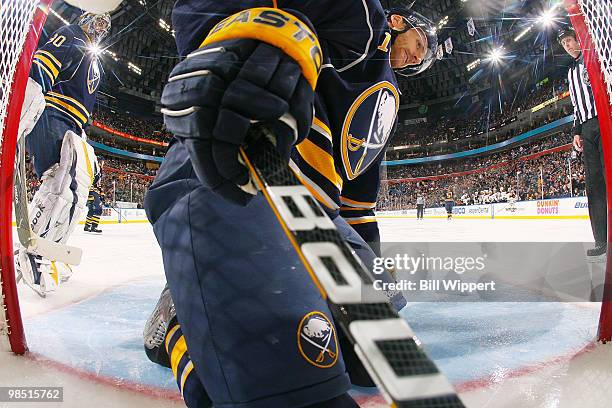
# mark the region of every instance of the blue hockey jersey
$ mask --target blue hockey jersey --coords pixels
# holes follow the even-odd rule
[[[47,108],[55,109],[82,128],[87,124],[96,100],[96,92],[102,79],[103,71],[98,59],[92,49],[92,42],[84,31],[77,25],[70,25],[58,29],[43,46],[38,49],[33,57],[30,76],[42,86]]]
[[[389,60],[391,34],[379,0],[326,0],[229,1],[178,0],[173,11],[173,21],[179,53],[183,56],[197,49],[212,27],[226,17],[242,10],[257,7],[277,7],[288,11],[295,10],[307,17],[317,33],[323,52],[323,65],[316,89],[315,118],[309,134],[293,151],[290,164],[304,184],[333,217],[339,213],[369,242],[377,242],[379,238],[374,212],[379,186],[379,166],[394,129],[400,100],[396,79]]]

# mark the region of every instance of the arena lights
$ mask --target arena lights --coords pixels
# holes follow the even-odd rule
[[[158,23],[160,27],[169,32],[171,31],[171,26],[164,20],[160,18]]]
[[[160,18],[158,23],[161,28],[168,32],[173,36],[175,36],[175,30],[171,29],[171,25],[169,24],[164,20]]]
[[[91,44],[88,48],[90,52],[96,56],[97,56],[101,55],[103,51],[99,46],[98,44]]]
[[[551,26],[556,20],[556,14],[554,8],[553,9],[547,10],[543,12],[537,20],[538,23],[543,25],[546,28]]]
[[[557,2],[552,5],[549,10],[544,10],[536,20],[535,18],[535,23],[533,23],[524,29],[520,34],[515,37],[514,41],[517,42],[526,35],[532,30],[535,24],[542,25],[544,29],[548,28],[555,24],[558,20],[557,12],[557,8],[561,6],[562,2]]]
[[[561,6],[563,2],[559,1],[551,5],[550,9],[543,11],[536,21],[538,24],[542,24],[546,29],[557,22],[557,8]]]
[[[103,52],[111,57],[114,61],[118,62],[119,60],[119,56],[118,58],[117,54],[112,51],[108,49],[105,49]]]
[[[64,24],[65,25],[69,25],[69,22],[66,20],[58,13],[55,10],[51,9],[50,8],[50,12],[56,17],[61,20]]]
[[[134,64],[130,62],[128,62],[128,68],[135,73],[139,75],[143,74],[142,73],[142,69],[137,66]]]
[[[499,64],[497,63],[501,62],[504,57],[505,54],[502,45],[502,47],[495,48],[491,50],[491,51],[487,57],[487,61],[489,61],[494,64]]]
[[[533,24],[525,29],[516,37],[515,37],[514,41],[517,42],[523,37],[530,32],[533,27]]]
[[[481,62],[481,60],[480,58],[472,62],[465,67],[467,67],[467,71],[469,72],[473,70],[479,66]]]
[[[437,30],[441,30],[448,22],[449,20],[449,16],[445,16],[439,23],[437,27]]]

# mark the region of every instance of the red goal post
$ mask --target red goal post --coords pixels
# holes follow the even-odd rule
[[[612,169],[612,16],[610,0],[565,0],[565,6],[569,14],[573,26],[579,38],[583,52],[585,64],[593,90],[600,125],[606,168],[608,203],[608,247],[610,247],[610,232],[612,228]],[[612,257],[609,249],[607,257],[606,279],[604,287],[598,337],[600,341],[612,341]]]
[[[27,348],[16,289],[13,253],[12,220],[13,181],[16,144],[21,109],[33,54],[37,47],[39,37],[47,17],[52,0],[11,0],[2,2],[0,6],[0,80],[0,250],[0,350],[3,343],[3,337],[8,337],[9,349],[18,354],[23,354]]]

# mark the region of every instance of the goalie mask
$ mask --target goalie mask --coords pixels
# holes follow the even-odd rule
[[[97,14],[87,12],[80,16],[77,24],[84,29],[84,31],[92,37],[94,43],[99,43],[103,38],[107,36],[110,30],[111,24],[111,19],[109,13]]]
[[[405,26],[403,30],[391,29],[391,47],[398,36],[412,29],[416,29],[426,44],[426,52],[421,62],[414,65],[407,64],[406,66],[393,69],[398,74],[408,77],[420,74],[429,68],[436,61],[437,41],[438,41],[434,23],[424,16],[419,13],[410,10],[410,6],[402,7],[391,7],[384,10],[388,21],[392,15],[399,15],[404,20]]]

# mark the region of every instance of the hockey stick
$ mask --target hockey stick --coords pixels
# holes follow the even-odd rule
[[[400,408],[417,407],[458,408],[464,406],[451,385],[421,348],[420,343],[405,320],[401,318],[383,293],[375,291],[373,286],[374,278],[336,229],[333,223],[269,141],[273,136],[268,129],[254,124],[249,137],[258,142],[246,146],[241,152],[242,158],[249,169],[256,184],[264,195],[285,233],[323,297],[336,306],[341,312],[336,317],[336,323],[342,327],[354,346],[356,353],[385,398],[391,406]]]
[[[18,141],[18,149],[15,166],[14,187],[14,200],[15,214],[18,237],[21,244],[25,247],[27,252],[44,258],[53,261],[59,261],[71,265],[78,265],[82,257],[82,251],[80,248],[62,244],[40,237],[33,232],[31,226],[28,209],[27,186],[27,180],[25,166],[25,136],[21,136]]]

